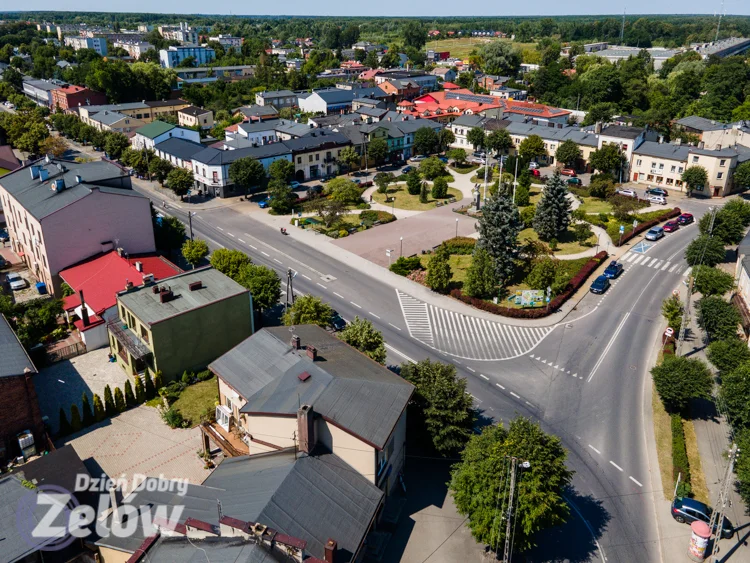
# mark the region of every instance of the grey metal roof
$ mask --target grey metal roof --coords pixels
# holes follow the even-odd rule
[[[126,292],[118,293],[118,300],[123,304],[142,322],[151,325],[173,316],[182,314],[191,310],[208,305],[239,294],[248,293],[248,290],[227,276],[211,267],[206,267],[163,279],[158,282],[159,287],[168,286],[174,294],[175,298],[164,303],[160,303],[160,294],[152,292],[153,286],[140,286]],[[202,288],[193,291],[189,290],[189,285],[197,281],[202,281]]]
[[[338,146],[350,144],[349,139],[343,135],[337,132],[325,129],[311,129],[307,134],[301,137],[284,141],[282,142],[294,153],[306,152],[324,148],[327,146],[336,145]]]
[[[247,400],[241,412],[262,412],[280,414],[295,414],[300,404],[310,404],[315,411],[336,424],[380,449],[384,447],[413,391],[413,386],[403,379],[319,327],[310,325],[294,327],[293,333],[299,336],[303,346],[312,345],[317,349],[319,359],[313,363],[304,350],[293,350],[290,343],[292,332],[288,327],[266,328],[253,335],[213,362],[209,368]],[[303,382],[297,377],[305,371],[312,376]]]
[[[632,152],[635,154],[681,161],[686,161],[691,147],[684,145],[678,145],[667,143],[662,143],[651,141],[645,141]]]
[[[195,154],[202,151],[206,148],[205,146],[190,140],[176,137],[171,137],[160,143],[156,144],[154,148],[167,154],[183,160],[191,160]]]
[[[284,120],[279,120],[281,123],[276,124],[275,131],[298,137],[305,135],[310,132],[311,129],[315,129],[311,125]]]
[[[458,125],[471,128],[481,126],[485,119],[484,117],[478,114],[463,114],[457,118],[451,123],[454,125]]]
[[[676,120],[675,124],[685,127],[701,131],[710,131],[722,129],[729,125],[724,123],[693,115]]]
[[[268,119],[268,120],[253,122],[246,122],[238,124],[238,128],[248,133],[264,131],[274,131],[276,126],[287,121],[288,120],[276,119]]]
[[[30,213],[37,219],[41,219],[91,194],[94,189],[107,193],[142,198],[140,194],[130,189],[130,179],[125,172],[115,165],[104,161],[95,161],[84,163],[54,159],[47,163],[45,159],[40,159],[1,177],[0,184]],[[45,169],[50,177],[42,183],[39,178],[32,179],[30,171],[33,165]],[[52,190],[50,184],[59,178],[65,181],[65,189],[60,192]],[[77,183],[76,175],[81,175],[82,183]],[[113,187],[119,184],[128,187]],[[63,167],[62,172],[57,166]]]
[[[222,150],[211,147],[206,148],[193,156],[193,160],[202,164],[219,166],[229,164],[241,158],[248,157],[259,159],[279,155],[288,154],[292,151],[285,145],[285,141],[256,147],[248,146],[242,147],[232,150]],[[232,146],[230,142],[226,142],[226,146]]]
[[[274,115],[278,114],[278,110],[272,106],[262,106],[254,104],[249,106],[242,106],[234,109],[232,113],[239,112],[248,117],[260,117],[268,115]]]
[[[36,369],[16,335],[12,329],[4,315],[0,315],[0,359],[0,377],[22,376],[27,368],[32,373],[36,373]]]
[[[296,94],[290,90],[279,90],[275,91],[269,91],[259,92],[259,94],[263,99],[267,98],[271,99],[275,98],[284,97],[294,96]]]
[[[131,102],[129,103],[113,104],[109,104],[86,106],[86,108],[90,116],[94,113],[105,111],[137,110],[138,109],[148,109],[149,107],[145,102]]]
[[[610,125],[601,130],[601,135],[606,136],[629,139],[635,139],[646,131],[644,128],[628,126],[614,125]]]
[[[356,98],[373,97],[385,97],[388,95],[380,87],[372,87],[370,88],[359,88],[353,89],[333,88],[314,91],[312,95],[317,95],[328,105],[334,105],[350,103]]]
[[[52,91],[60,88],[60,86],[45,80],[23,80],[23,83],[40,90],[48,91]]]
[[[94,121],[96,121],[104,125],[112,125],[124,119],[136,119],[116,111],[105,111],[103,112],[98,112],[94,115],[89,117]]]
[[[219,496],[224,514],[243,520],[261,523],[307,542],[306,551],[316,557],[323,559],[325,542],[331,537],[338,542],[337,561],[349,561],[359,548],[384,496],[383,492],[336,455],[325,452],[296,456],[292,450],[272,453],[225,459],[204,482],[204,486],[221,490]]]
[[[161,536],[148,550],[144,561],[157,561],[161,563],[204,563],[208,560],[212,563],[289,563],[294,560],[285,556],[278,550],[272,550],[266,547],[258,545],[255,541],[245,540],[241,537],[221,537],[189,540],[185,537],[175,537]]]
[[[637,56],[641,49],[621,47],[613,47],[599,51],[587,53],[588,54],[604,57],[623,58],[627,58],[630,56]],[[668,59],[678,54],[678,51],[674,50],[655,48],[650,49],[646,49],[652,59]]]
[[[369,107],[365,106],[366,107],[361,107],[357,109],[355,113],[367,116],[379,118],[388,113],[388,110],[384,108],[373,107]]]
[[[506,129],[511,135],[515,134],[528,136],[531,135],[537,135],[546,140],[553,140],[559,142],[563,142],[566,140],[571,140],[580,145],[590,146],[594,147],[599,145],[597,137],[593,132],[583,131],[577,127],[564,126],[560,128],[523,122],[519,122],[511,120]]]

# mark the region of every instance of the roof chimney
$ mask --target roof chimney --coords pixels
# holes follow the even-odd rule
[[[315,361],[317,358],[317,350],[314,346],[310,345],[306,346],[307,355],[311,360]]]
[[[324,547],[324,554],[326,563],[334,563],[335,554],[337,547],[337,542],[330,537]]]
[[[81,319],[84,327],[88,327],[90,323],[89,319],[88,310],[85,303],[84,297],[83,290],[79,290],[79,296],[81,304]]]
[[[314,449],[316,441],[315,435],[314,414],[312,406],[308,405],[302,405],[297,412],[297,421],[298,425],[297,432],[299,447],[299,451],[308,454]]]
[[[118,508],[117,504],[116,493],[116,489],[113,484],[109,489],[110,502],[112,511],[113,522],[118,522],[120,521]]]
[[[132,289],[133,288],[133,284],[130,280],[126,279],[125,290],[128,291]]]
[[[298,350],[300,349],[300,338],[297,334],[291,336],[291,345],[293,349]]]
[[[138,272],[143,272],[143,265],[141,261],[136,261],[135,263],[135,267]]]
[[[202,281],[200,280],[196,280],[198,281],[192,282],[190,283],[188,287],[190,291],[195,291],[202,288]]]

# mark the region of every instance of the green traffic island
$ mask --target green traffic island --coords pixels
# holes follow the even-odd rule
[[[290,225],[305,229],[309,229],[314,231],[336,239],[343,238],[352,234],[372,228],[376,226],[389,223],[396,220],[396,216],[386,211],[376,210],[364,210],[358,214],[349,214],[338,217],[332,221],[327,222],[320,216],[315,216],[300,218],[294,218],[290,220]]]

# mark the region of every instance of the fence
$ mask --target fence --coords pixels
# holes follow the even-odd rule
[[[47,362],[52,363],[72,358],[86,353],[86,347],[84,343],[80,342],[76,342],[76,343],[57,349],[47,351]]]

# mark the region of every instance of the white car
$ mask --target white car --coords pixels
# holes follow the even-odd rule
[[[663,196],[652,195],[648,197],[648,201],[651,203],[655,204],[666,205],[667,201],[666,200]]]
[[[533,170],[541,168],[540,167],[540,165],[536,162],[530,162],[529,165],[529,170]]]
[[[15,272],[12,272],[7,274],[6,278],[12,290],[20,290],[26,288],[28,285],[28,281]]]
[[[618,195],[621,195],[627,197],[637,198],[637,195],[635,191],[631,189],[619,189],[614,192]]]
[[[423,155],[416,155],[418,156],[414,156],[409,159],[410,162],[420,162],[426,159],[427,157]]]

